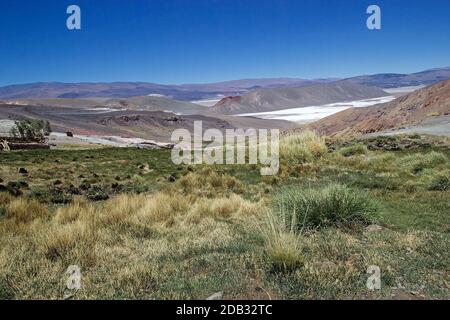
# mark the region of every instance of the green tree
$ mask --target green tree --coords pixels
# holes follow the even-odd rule
[[[49,122],[45,120],[29,119],[22,120],[16,121],[14,126],[10,132],[13,137],[26,141],[42,142],[45,140],[45,136],[48,136],[51,132],[51,128]]]

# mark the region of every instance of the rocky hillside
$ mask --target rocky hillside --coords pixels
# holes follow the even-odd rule
[[[121,110],[126,109],[134,110],[157,111],[167,111],[179,114],[187,115],[196,114],[201,114],[205,113],[205,107],[192,103],[184,101],[179,101],[159,96],[137,96],[134,97],[118,99],[100,98],[86,98],[80,99],[70,98],[46,98],[24,99],[11,99],[4,102],[5,104],[20,105],[29,105],[45,107],[85,108],[89,109],[94,108],[109,108]]]
[[[365,108],[351,108],[320,120],[310,125],[310,127],[324,134],[334,136],[354,136],[371,133],[418,124],[431,118],[450,116],[450,79],[413,92],[388,103]]]
[[[229,97],[222,100],[212,108],[213,110],[225,114],[236,114],[262,112],[293,108],[302,107],[347,101],[358,100],[386,96],[389,94],[378,88],[365,86],[347,81],[338,81],[333,83],[296,88],[261,89],[253,91],[244,95],[239,98],[235,97]]]

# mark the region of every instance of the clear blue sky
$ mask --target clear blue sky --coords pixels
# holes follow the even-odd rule
[[[145,81],[161,83],[180,83],[207,82],[243,78],[268,77],[343,77],[361,74],[388,72],[408,73],[435,67],[450,66],[450,0],[370,0],[176,0],[0,0],[0,85],[45,81],[77,82],[82,81]],[[382,31],[371,31],[366,28],[366,7],[371,4],[378,4],[382,10]],[[82,31],[69,31],[66,27],[66,7],[71,4],[78,4],[82,11]]]

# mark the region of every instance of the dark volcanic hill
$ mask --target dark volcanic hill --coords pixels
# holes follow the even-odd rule
[[[316,130],[323,134],[331,136],[354,136],[419,124],[423,121],[433,118],[450,116],[450,79],[416,91],[385,104],[381,104],[365,108],[351,108],[322,119],[310,125],[311,128]]]
[[[252,91],[237,98],[228,97],[222,100],[211,109],[224,114],[238,114],[264,112],[285,109],[318,105],[347,101],[366,99],[389,95],[379,88],[365,86],[347,81],[337,81],[332,83],[295,88],[261,89]]]

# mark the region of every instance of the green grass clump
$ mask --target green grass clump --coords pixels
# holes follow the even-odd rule
[[[86,192],[86,196],[89,200],[94,201],[98,201],[107,200],[109,197],[107,190],[99,186],[93,186]]]
[[[33,187],[28,194],[28,198],[36,199],[42,203],[65,204],[72,202],[72,195],[66,193],[62,190],[57,188],[51,188],[49,189],[41,187]]]
[[[296,221],[292,220],[288,221],[283,221],[281,217],[272,211],[268,210],[264,217],[261,229],[261,233],[265,240],[265,246],[266,252],[272,266],[272,270],[276,272],[292,272],[303,264],[303,258],[301,254],[300,242],[296,228]]]
[[[448,175],[444,174],[438,174],[433,178],[428,186],[428,190],[431,191],[446,191],[450,190],[450,179]]]
[[[360,155],[367,154],[368,152],[368,150],[366,146],[362,144],[355,144],[345,147],[344,147],[339,150],[340,154],[346,157],[349,157],[355,155]]]
[[[283,137],[280,141],[280,155],[281,159],[290,164],[299,164],[314,161],[312,160],[317,159],[326,154],[327,148],[325,143],[325,139],[312,131],[307,130],[297,135],[291,135]]]
[[[316,152],[309,163],[281,158],[281,175],[260,177],[259,166],[243,165],[188,166],[174,165],[170,159],[170,151],[127,148],[105,148],[93,150],[45,150],[14,151],[0,156],[1,184],[19,183],[24,195],[9,194],[3,187],[0,197],[0,299],[63,299],[67,266],[75,264],[82,268],[82,289],[74,293],[74,299],[203,299],[221,290],[225,299],[402,299],[409,292],[417,293],[406,298],[449,299],[448,274],[450,238],[450,204],[448,192],[427,190],[448,188],[443,176],[449,178],[450,162],[441,158],[450,159],[450,144],[423,138],[415,141],[406,138],[370,143],[352,140],[333,145],[327,142],[329,153]],[[378,265],[382,272],[382,289],[373,292],[366,289],[368,265]],[[345,156],[340,153],[341,147],[364,143],[370,151],[364,156]],[[363,224],[382,220],[382,230],[361,232]],[[93,202],[85,196],[92,189],[92,195],[109,193],[109,200]],[[424,169],[414,175],[410,164],[424,162]],[[73,198],[69,204],[57,200],[65,194]],[[18,173],[20,166],[30,171],[27,176]],[[41,192],[41,199],[36,196],[37,187]],[[399,281],[404,289],[398,290]],[[30,186],[20,185],[21,180]]]
[[[297,230],[320,228],[329,226],[348,227],[358,224],[366,225],[376,221],[378,217],[378,207],[376,202],[370,195],[365,192],[337,184],[332,184],[322,189],[301,189],[297,187],[291,187],[283,188],[274,198],[274,205],[275,209],[285,222],[292,223],[293,220]]]
[[[428,168],[434,168],[439,165],[447,163],[448,159],[446,155],[442,153],[434,151],[425,154],[419,153],[409,155],[398,160],[401,161],[400,165],[405,169],[413,174],[417,174]]]

